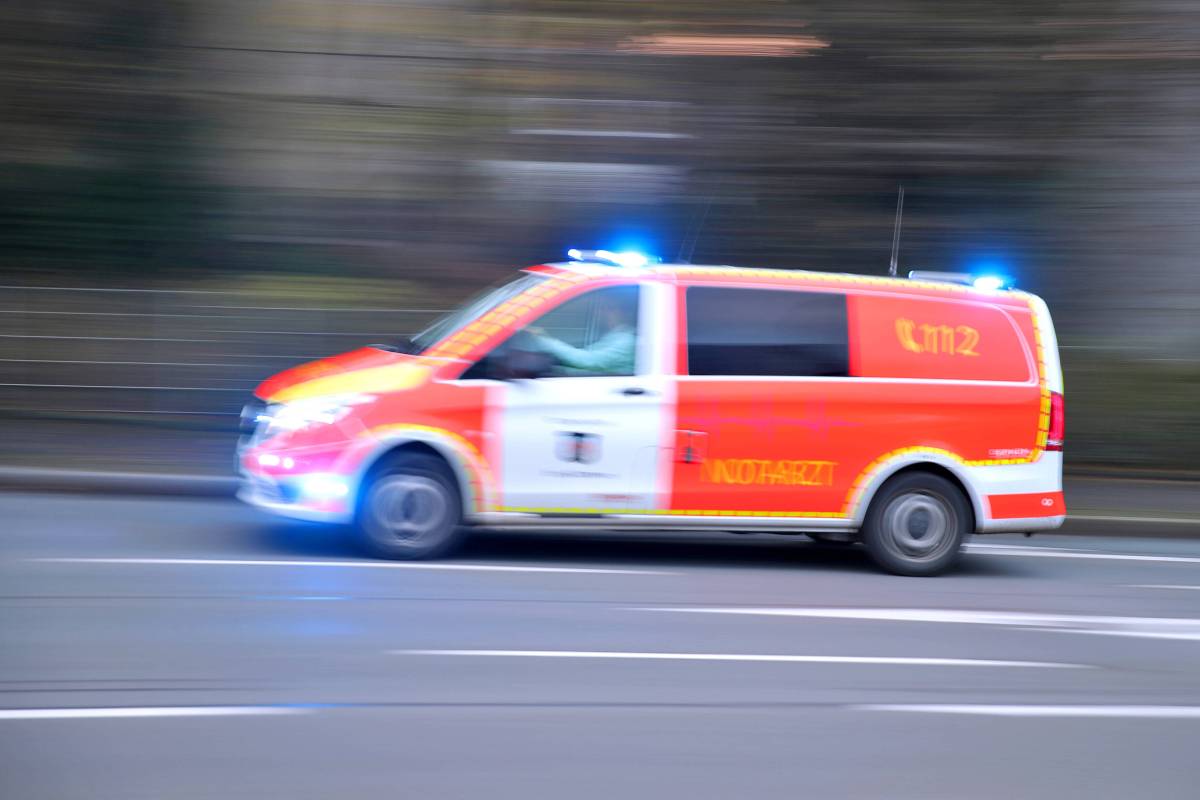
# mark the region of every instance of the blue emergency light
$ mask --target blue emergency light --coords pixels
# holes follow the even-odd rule
[[[1004,277],[996,275],[980,275],[973,279],[972,284],[975,288],[985,290],[998,290],[1003,288],[1007,285],[1007,281]]]
[[[997,274],[984,273],[951,272],[922,270],[913,270],[908,273],[909,279],[967,285],[980,290],[991,291],[1012,288],[1013,285],[1011,279]]]
[[[643,267],[651,263],[656,263],[658,259],[636,251],[611,251],[603,249],[593,250],[584,250],[573,248],[567,251],[567,255],[571,260],[581,262],[601,263],[633,269]]]

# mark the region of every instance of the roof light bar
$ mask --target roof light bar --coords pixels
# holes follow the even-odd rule
[[[997,290],[1005,288],[1006,281],[1003,277],[992,275],[982,275],[974,279],[972,284],[975,288],[985,290]]]
[[[636,251],[624,251],[616,252],[602,249],[594,250],[584,250],[573,248],[566,252],[570,260],[582,262],[602,263],[632,269],[643,267],[659,260]]]

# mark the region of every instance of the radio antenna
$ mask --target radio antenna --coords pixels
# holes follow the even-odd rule
[[[705,202],[703,212],[693,219],[693,224],[689,233],[682,242],[676,259],[678,263],[691,263],[697,242],[706,222],[717,190],[723,180],[723,175],[718,175],[714,180]]]
[[[898,254],[901,231],[904,199],[904,189],[901,184],[898,191],[898,197],[895,217],[893,238],[889,268],[889,275],[894,277],[897,276],[898,262]]]

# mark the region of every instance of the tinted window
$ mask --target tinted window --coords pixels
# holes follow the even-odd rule
[[[780,290],[736,289],[709,287],[693,287],[686,290],[689,375],[844,376],[848,374],[846,299],[843,294]]]
[[[549,362],[545,370],[538,370],[538,377],[626,376],[635,374],[639,299],[639,286],[627,285],[590,290],[559,305],[519,329],[463,374],[464,379],[512,377],[512,365],[529,362],[528,354],[538,354]]]
[[[594,290],[566,302],[545,314],[524,330],[533,332],[529,340],[534,348],[551,355],[557,364],[556,375],[568,376],[633,375],[635,371],[639,290],[635,284]]]

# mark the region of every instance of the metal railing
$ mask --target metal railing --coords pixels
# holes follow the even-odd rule
[[[376,342],[387,342],[422,329],[441,309],[288,305],[276,299],[231,292],[192,290],[0,285],[0,411],[181,415],[237,415],[258,381],[294,364]]]

